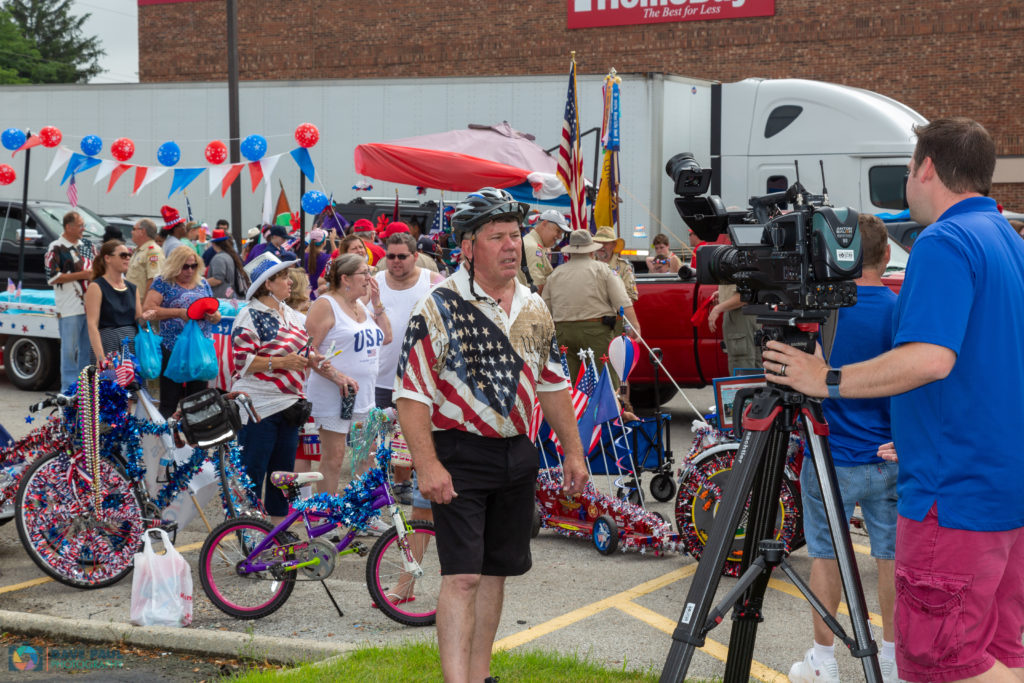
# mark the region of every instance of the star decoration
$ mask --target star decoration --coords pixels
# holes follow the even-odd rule
[[[34,420],[35,418],[31,416],[26,416],[25,419],[25,421],[27,424],[31,424]]]

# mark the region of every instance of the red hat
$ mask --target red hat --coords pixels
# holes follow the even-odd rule
[[[356,221],[353,225],[353,232],[374,232],[375,230],[373,224],[367,219],[363,218]]]
[[[211,241],[218,242],[223,241],[229,239],[229,235],[222,229],[214,229],[212,234]]]
[[[410,233],[408,226],[403,222],[391,222],[386,227],[380,237],[385,240],[393,234],[402,233]]]
[[[172,207],[165,205],[160,209],[164,222],[162,230],[169,231],[179,224],[183,223],[184,219],[180,215],[178,211]]]

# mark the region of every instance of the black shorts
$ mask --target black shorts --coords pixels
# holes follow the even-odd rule
[[[395,404],[393,402],[393,389],[385,387],[374,387],[375,402],[375,406],[381,409],[395,408]]]
[[[503,439],[481,437],[459,430],[448,430],[433,433],[438,460],[450,472],[457,497],[448,505],[432,503],[432,510],[442,574],[478,574],[494,576],[514,576],[526,573],[532,566],[530,547],[538,466],[538,455],[535,447],[526,436]]]

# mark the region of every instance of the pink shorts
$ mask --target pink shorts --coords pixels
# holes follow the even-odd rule
[[[899,516],[897,524],[895,578],[896,600],[895,610],[896,657],[900,679],[941,683],[975,676],[989,670],[997,660],[1011,668],[1024,667],[1024,528],[995,532],[981,532],[944,528],[939,525],[935,505],[922,522]]]

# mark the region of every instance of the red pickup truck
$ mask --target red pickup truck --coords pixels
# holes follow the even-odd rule
[[[706,329],[693,327],[690,320],[700,303],[718,288],[714,285],[699,285],[692,279],[683,282],[674,274],[636,273],[639,296],[635,309],[644,339],[652,349],[661,349],[662,363],[680,387],[702,387],[711,383],[712,378],[729,376],[727,358],[722,348],[721,327],[710,337]],[[650,361],[648,352],[641,343],[639,360],[629,379],[631,400],[635,407],[649,409],[655,406],[655,370]],[[890,237],[890,261],[882,281],[899,294],[909,254],[901,245]],[[659,368],[657,394],[658,401],[663,404],[675,395],[677,389]]]

